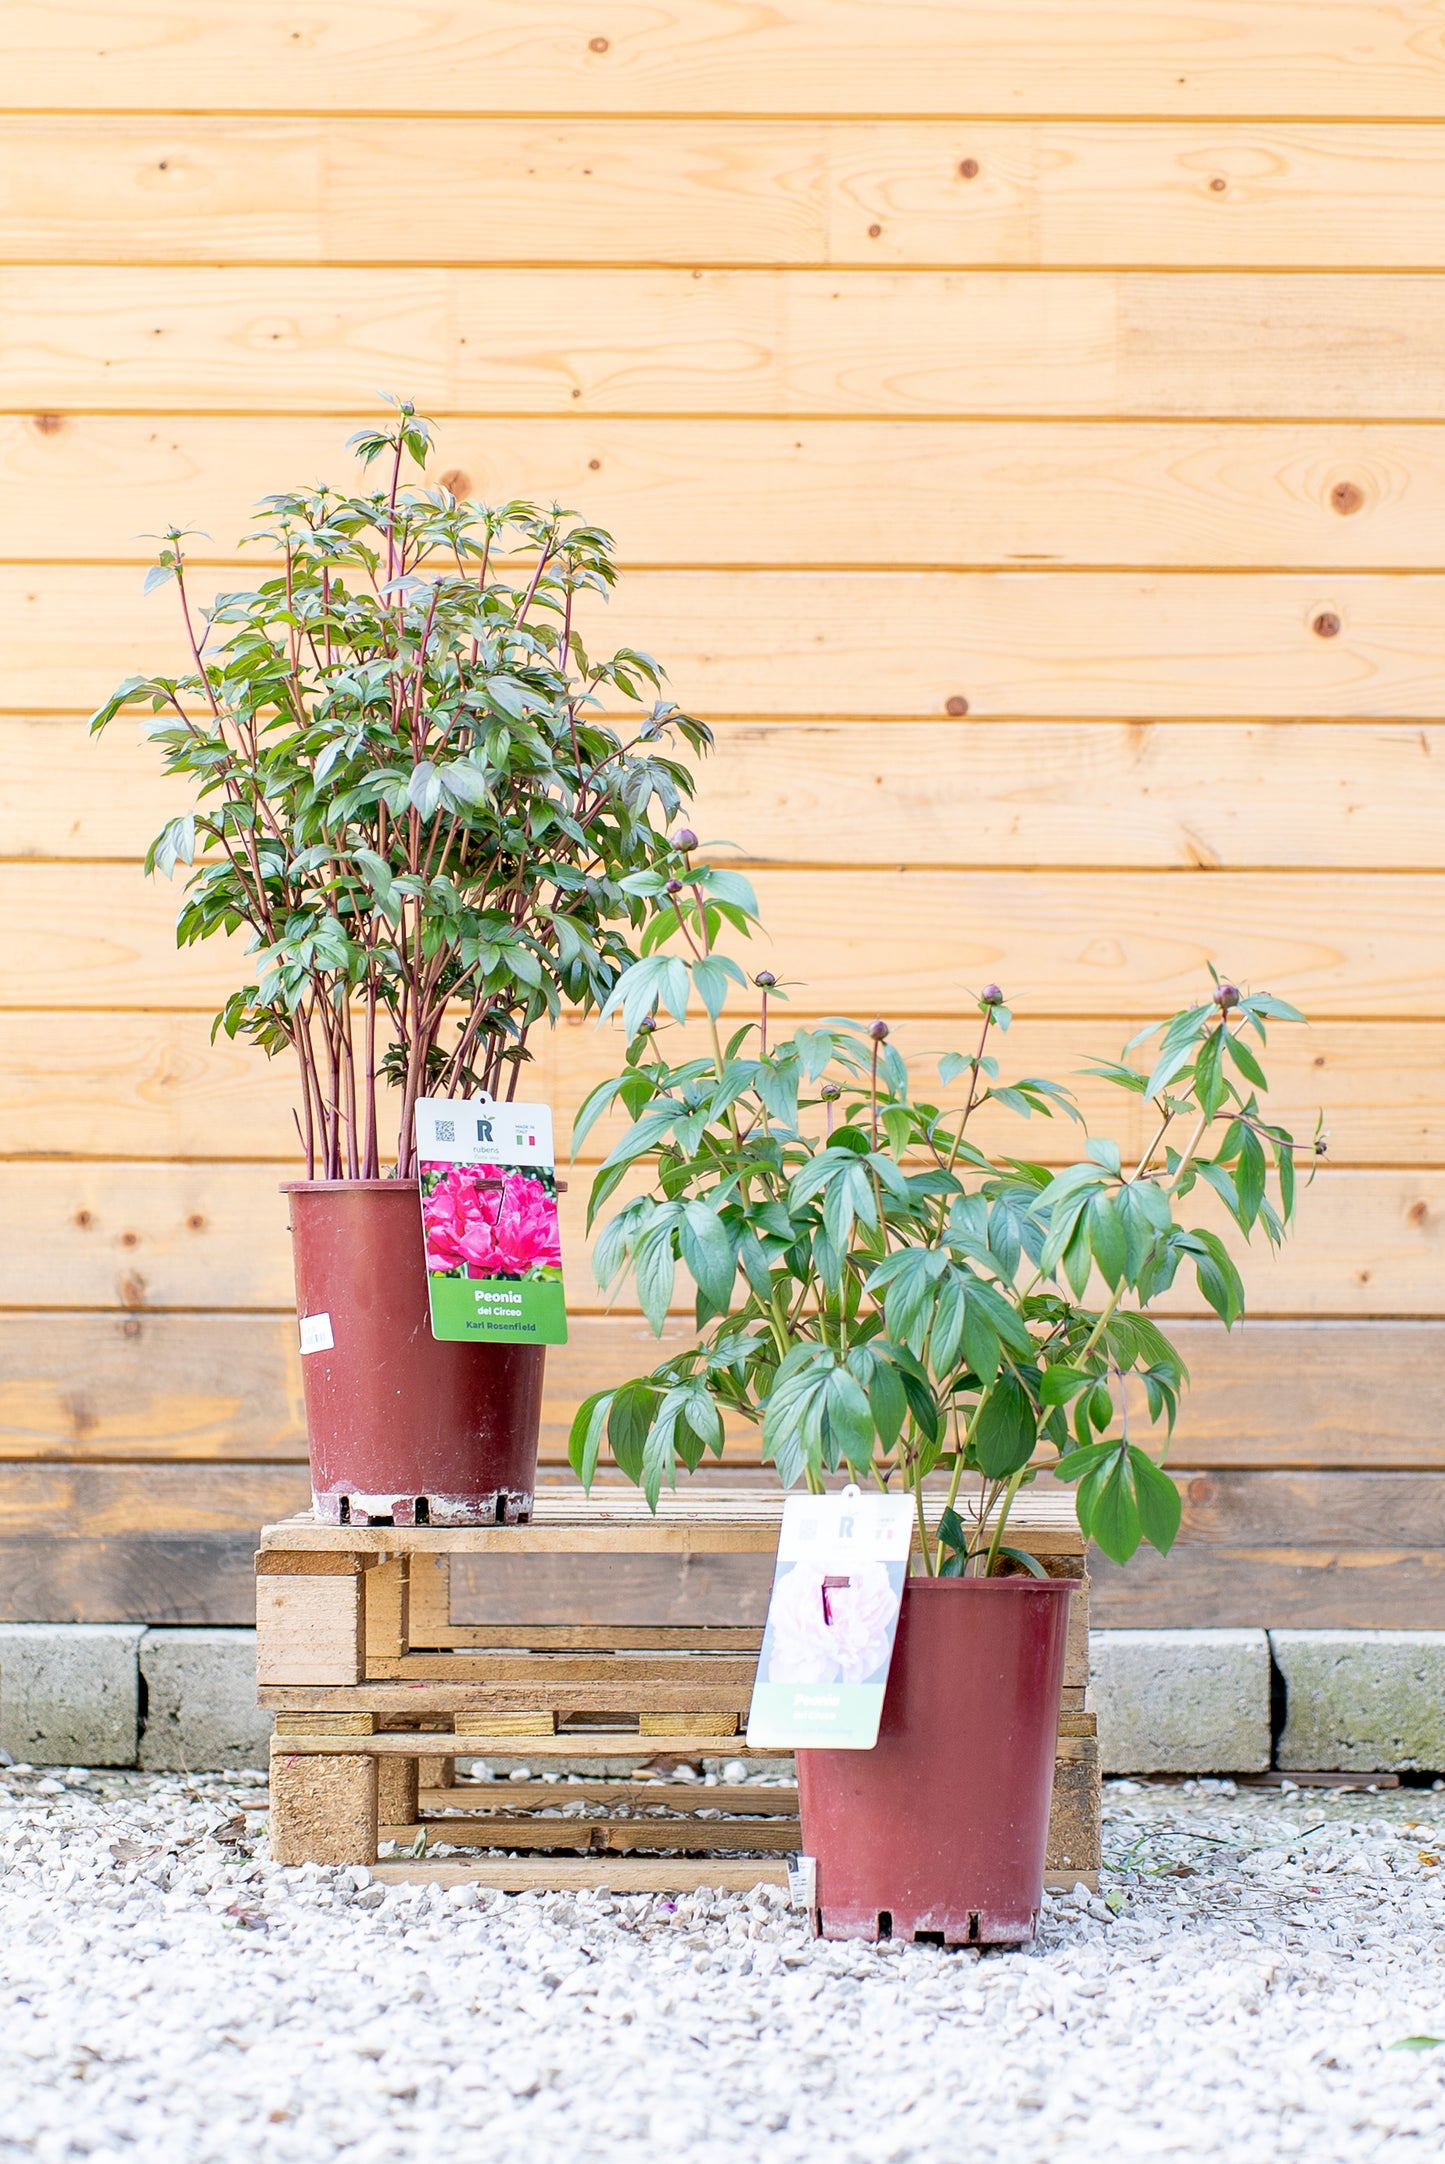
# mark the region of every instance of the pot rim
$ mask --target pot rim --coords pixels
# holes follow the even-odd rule
[[[324,1192],[395,1192],[414,1197],[419,1187],[419,1180],[407,1178],[378,1178],[296,1180],[280,1183],[278,1190],[282,1194]]]
[[[1083,1576],[1036,1579],[1030,1574],[1022,1572],[1005,1577],[973,1578],[942,1577],[909,1574],[904,1582],[910,1591],[917,1589],[950,1593],[986,1591],[999,1592],[1024,1590],[1053,1591],[1071,1591],[1081,1588],[1085,1582]]]

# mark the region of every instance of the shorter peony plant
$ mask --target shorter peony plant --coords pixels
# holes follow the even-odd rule
[[[1304,1019],[1289,1004],[1215,978],[1211,996],[1133,1037],[1121,1056],[1089,1069],[1144,1114],[1138,1144],[1085,1135],[1077,1159],[1058,1170],[976,1139],[979,1113],[1083,1122],[1069,1090],[1039,1076],[1002,1081],[995,1047],[1012,1020],[1000,987],[983,987],[976,1050],[943,1058],[935,1083],[918,1087],[886,1024],[834,1018],[770,1043],[769,1003],[783,997],[771,972],[757,974],[758,1016],[722,1040],[720,1018],[743,970],[716,947],[724,922],[746,930],[756,920],[750,891],[737,874],[690,862],[684,876],[656,874],[658,913],[603,1011],[621,1010],[630,1044],[624,1071],[590,1094],[576,1120],[574,1149],[604,1112],[621,1106],[631,1122],[594,1180],[588,1224],[624,1180],[646,1167],[646,1184],[602,1226],[593,1263],[601,1285],[634,1279],[643,1311],[660,1336],[681,1265],[695,1284],[696,1345],[639,1379],[595,1393],[579,1407],[569,1441],[573,1468],[590,1487],[604,1446],[655,1509],[662,1485],[723,1450],[725,1418],[752,1423],[785,1485],[820,1489],[836,1473],[914,1491],[924,1571],[959,1576],[1041,1566],[1004,1542],[1013,1498],[1042,1471],[1073,1485],[1080,1529],[1120,1563],[1146,1541],[1166,1553],[1180,1524],[1180,1494],[1162,1466],[1187,1371],[1150,1312],[1185,1268],[1227,1328],[1244,1314],[1244,1285],[1223,1237],[1193,1212],[1205,1189],[1244,1236],[1280,1243],[1295,1213],[1296,1142],[1263,1111],[1267,1025]],[[663,1014],[681,1024],[695,995],[708,1018],[712,1057],[668,1059]],[[925,1482],[948,1484],[936,1541],[924,1519]],[[1129,1062],[1157,1037],[1151,1068]],[[697,844],[689,832],[674,841],[689,860]]]

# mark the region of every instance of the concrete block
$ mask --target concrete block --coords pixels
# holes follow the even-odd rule
[[[0,1744],[16,1761],[52,1765],[131,1766],[136,1762],[139,1704],[137,1653],[144,1626],[123,1624],[0,1624]]]
[[[1276,1756],[1282,1770],[1445,1772],[1445,1632],[1394,1630],[1277,1630],[1269,1635],[1287,1694],[1287,1716]]]
[[[1268,1636],[1262,1629],[1201,1629],[1197,1630],[1105,1630],[1091,1633],[1092,1703],[1097,1713],[1101,1764],[1105,1774],[1252,1772],[1268,1769],[1271,1757],[1271,1675]]]
[[[266,1766],[272,1719],[256,1705],[256,1635],[252,1629],[167,1627],[147,1630],[141,1639],[139,1659],[148,1697],[138,1762],[144,1770],[193,1771]]]

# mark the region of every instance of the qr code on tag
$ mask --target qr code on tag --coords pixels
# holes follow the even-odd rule
[[[456,1138],[454,1120],[436,1120],[435,1125],[435,1138],[438,1143],[454,1143]]]

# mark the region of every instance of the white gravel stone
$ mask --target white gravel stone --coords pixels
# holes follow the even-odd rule
[[[672,1899],[383,1887],[362,1869],[275,1868],[264,1844],[260,1778],[75,1777],[9,1770],[0,1774],[0,2154],[3,2164],[144,2164],[378,2164],[445,2151],[522,2163],[632,2164],[650,2150],[702,2164],[935,2164],[1112,2164],[1115,2158],[1338,2164],[1440,2155],[1445,2143],[1445,2049],[1391,2050],[1404,2037],[1445,2035],[1444,1795],[1248,1791],[1217,1781],[1106,1790],[1105,1888],[1050,1901],[1040,1942],[1021,1954],[948,1954],[926,1947],[815,1943],[773,1889]]]
[[[1097,1713],[1101,1765],[1106,1773],[1197,1772],[1248,1772],[1268,1769],[1271,1761],[1271,1681],[1269,1639],[1262,1629],[1199,1629],[1191,1630],[1109,1630],[1090,1633],[1091,1701]]]
[[[1270,1637],[1287,1691],[1287,1712],[1277,1762],[1282,1768],[1345,1771],[1437,1770],[1445,1766],[1445,1632],[1397,1631],[1279,1630]]]

